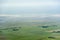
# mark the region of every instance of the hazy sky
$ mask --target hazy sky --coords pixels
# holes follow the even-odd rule
[[[36,16],[43,14],[44,15],[49,14],[47,15],[52,14],[60,14],[60,0],[0,0],[0,14],[14,14],[21,15],[25,16],[23,15],[27,16],[31,15],[35,16],[38,15]]]

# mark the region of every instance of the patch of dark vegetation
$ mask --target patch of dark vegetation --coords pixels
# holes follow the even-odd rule
[[[15,27],[10,29],[14,30],[12,31],[17,31],[22,27]]]
[[[54,37],[49,37],[47,38],[56,39],[55,37]]]
[[[17,31],[22,27],[9,27],[11,28],[6,28],[0,29],[1,30],[8,30]],[[1,31],[0,30],[0,32],[1,32]]]
[[[50,26],[42,26],[42,28],[48,28]]]
[[[20,29],[11,29],[14,31],[18,31]]]
[[[53,33],[60,33],[60,31],[53,31]]]
[[[2,32],[1,30],[0,33]]]

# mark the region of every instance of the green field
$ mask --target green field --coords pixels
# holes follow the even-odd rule
[[[59,22],[8,22],[0,26],[0,35],[1,35],[4,36],[5,40],[60,40],[60,32],[53,32],[54,30],[60,29],[60,27]],[[47,27],[46,28],[46,26],[47,26]],[[0,36],[0,37],[1,37],[2,36]],[[1,40],[1,39],[0,38],[0,40]],[[60,30],[59,30],[59,31],[60,31]]]

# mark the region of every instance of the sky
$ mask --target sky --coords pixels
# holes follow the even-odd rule
[[[25,17],[34,17],[41,16],[46,17],[44,16],[54,15],[52,16],[57,15],[60,17],[60,0],[0,0],[0,17],[1,15],[4,16],[11,16],[9,15],[16,16],[14,15],[22,17],[24,16]]]

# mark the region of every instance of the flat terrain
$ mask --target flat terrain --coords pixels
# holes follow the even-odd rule
[[[59,23],[60,24],[59,22],[58,22],[8,22],[2,25],[0,25],[0,40],[60,40],[60,29],[59,31],[60,27]],[[56,30],[57,30],[57,31],[56,32]]]

